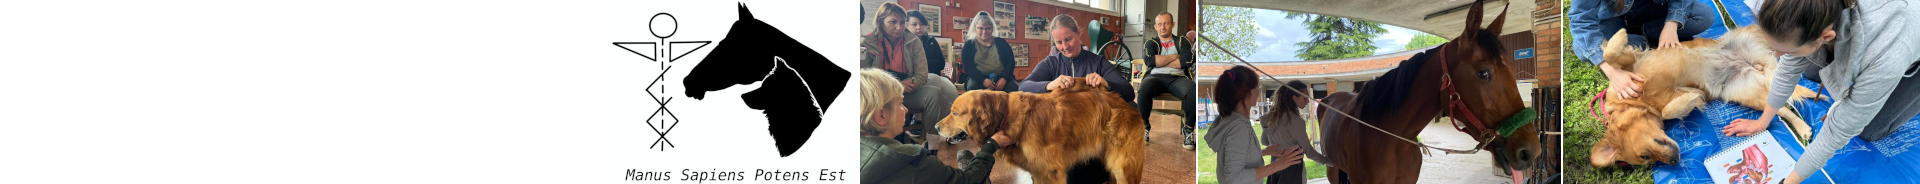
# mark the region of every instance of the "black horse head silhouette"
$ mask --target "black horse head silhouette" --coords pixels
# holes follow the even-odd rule
[[[754,18],[743,3],[739,8],[739,17],[727,35],[699,64],[694,67],[683,81],[688,96],[697,99],[704,99],[707,92],[724,89],[729,87],[760,82],[760,88],[742,94],[741,98],[750,108],[762,110],[768,120],[768,130],[774,139],[782,157],[791,155],[804,144],[821,121],[821,117],[836,97],[845,87],[851,76],[850,72],[833,63],[820,54],[795,40],[774,27]]]

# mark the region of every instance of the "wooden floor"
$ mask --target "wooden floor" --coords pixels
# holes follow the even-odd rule
[[[1195,182],[1195,152],[1186,150],[1181,146],[1184,139],[1180,132],[1181,123],[1178,116],[1159,114],[1155,114],[1150,137],[1152,138],[1146,149],[1147,160],[1143,169],[1143,183],[1152,184],[1183,184]],[[1022,183],[1028,179],[1018,177],[1014,167],[1004,161],[1000,161],[994,165],[990,183],[1002,184]],[[940,148],[939,159],[944,163],[950,166],[958,165],[955,156],[958,150],[973,150],[977,151],[978,145],[974,143],[965,143],[945,148]]]

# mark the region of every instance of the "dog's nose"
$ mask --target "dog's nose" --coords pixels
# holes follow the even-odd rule
[[[1669,163],[1678,163],[1676,159],[1680,157],[1679,154],[1680,149],[1677,146],[1677,144],[1670,143],[1662,144],[1667,147],[1670,151],[1667,152],[1665,161]]]

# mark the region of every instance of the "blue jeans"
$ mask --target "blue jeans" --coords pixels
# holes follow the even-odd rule
[[[1644,48],[1652,48],[1657,46],[1657,40],[1660,36],[1668,19],[1667,7],[1655,4],[1650,1],[1637,1],[1625,18],[1627,23],[1625,28],[1628,32],[1629,45]],[[1694,4],[1689,7],[1690,15],[1686,18],[1688,23],[1682,25],[1675,31],[1679,36],[1679,41],[1690,41],[1697,35],[1707,30],[1718,17],[1718,13],[1710,6],[1698,1],[1686,0],[1685,2]]]

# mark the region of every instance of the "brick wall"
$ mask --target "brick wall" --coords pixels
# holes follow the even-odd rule
[[[1562,27],[1562,14],[1560,6],[1560,0],[1535,0],[1537,6],[1534,11],[1534,23],[1533,30],[1535,38],[1536,58],[1535,62],[1536,68],[1536,78],[1540,80],[1536,87],[1558,87],[1561,83],[1561,62],[1563,55],[1561,47]]]

